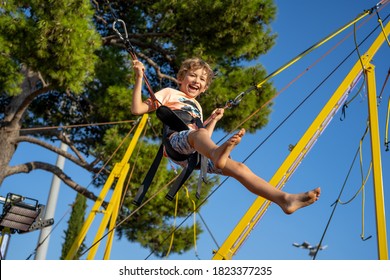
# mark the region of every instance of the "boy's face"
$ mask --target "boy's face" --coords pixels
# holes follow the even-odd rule
[[[199,68],[199,69],[188,70],[186,74],[183,79],[184,80],[179,81],[180,83],[180,90],[192,98],[196,97],[202,93],[207,90],[207,77],[208,79],[207,73],[203,68]]]

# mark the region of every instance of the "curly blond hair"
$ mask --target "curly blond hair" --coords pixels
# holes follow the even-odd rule
[[[191,58],[184,61],[183,61],[177,75],[177,77],[179,81],[183,80],[188,71],[193,70],[202,69],[206,72],[207,76],[206,86],[207,85],[208,87],[211,83],[214,76],[214,73],[208,63],[199,58]]]

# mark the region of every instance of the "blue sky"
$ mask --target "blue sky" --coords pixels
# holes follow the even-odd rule
[[[320,186],[322,190],[320,201],[287,217],[275,204],[271,206],[233,259],[286,260],[309,260],[308,251],[294,247],[291,243],[307,241],[314,245],[320,241],[333,210],[332,206],[339,194],[366,126],[367,114],[367,98],[364,91],[348,107],[345,120],[340,122],[341,112],[338,113],[284,188],[288,192],[300,192]],[[365,10],[375,6],[378,1],[341,0],[317,1],[300,0],[292,1],[274,1],[278,7],[277,18],[272,24],[272,30],[278,34],[276,44],[270,52],[258,60],[271,73],[318,41],[352,20]],[[346,38],[344,42],[312,68],[296,82],[275,99],[270,121],[266,128],[252,135],[247,134],[233,152],[232,157],[239,161],[244,160],[283,120],[291,111],[323,81],[326,77],[355,47],[351,27],[271,80],[279,91],[342,40]],[[361,241],[362,225],[362,200],[360,195],[348,205],[338,205],[322,243],[329,246],[318,254],[317,259],[344,260],[373,260],[378,259],[372,177],[370,177],[366,186],[364,230],[365,237],[373,236],[366,241]],[[268,181],[289,153],[288,146],[297,142],[359,57],[355,53],[316,92],[278,131],[245,162],[254,172]],[[197,242],[197,248],[182,255],[171,254],[167,259],[198,259],[207,260],[212,258],[212,250],[217,249],[214,238],[220,246],[255,199],[254,195],[230,178],[213,194],[200,212],[212,235],[205,230]],[[35,171],[27,175],[23,174],[7,178],[0,189],[1,197],[11,192],[36,199],[42,204],[46,202],[52,178],[51,174],[41,171]],[[61,253],[61,246],[67,225],[69,205],[74,201],[75,193],[62,183],[55,215],[56,227],[51,234],[47,259],[57,260]],[[7,259],[24,260],[32,254],[37,244],[38,232],[12,235],[7,254]],[[148,257],[149,252],[124,240],[113,242],[111,259],[141,260]],[[55,163],[56,155],[28,144],[22,144],[19,148],[11,164],[37,160]],[[378,93],[383,84],[390,66],[390,48],[384,44],[372,61],[376,68],[376,80]],[[358,161],[353,168],[341,199],[347,202],[361,186],[360,167]],[[389,184],[390,152],[382,145],[382,163],[386,210],[389,218],[390,193]],[[357,25],[364,24],[356,33],[359,43],[377,24],[377,15],[364,17]],[[381,144],[384,140],[386,112],[390,89],[387,85],[382,102],[378,107],[379,113]],[[90,181],[90,176],[66,161],[65,170],[75,180],[86,187]],[[363,143],[363,170],[367,172],[371,158],[368,136]],[[360,52],[364,53],[379,33],[377,30],[361,47]],[[87,245],[91,244],[96,228],[95,223],[87,237]],[[387,5],[380,13],[383,19],[389,14],[390,9]],[[218,140],[224,135],[216,132],[213,139]],[[99,251],[96,259],[102,258]]]

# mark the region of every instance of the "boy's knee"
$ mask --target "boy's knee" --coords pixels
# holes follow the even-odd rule
[[[191,131],[188,136],[188,140],[191,146],[194,147],[195,142],[206,137],[209,137],[208,131],[206,129],[202,128],[201,128],[197,130],[191,130]]]
[[[198,137],[209,137],[209,135],[208,131],[204,128],[200,128],[198,129],[193,131],[192,134],[196,135]]]

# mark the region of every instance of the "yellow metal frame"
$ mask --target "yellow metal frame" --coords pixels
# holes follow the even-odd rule
[[[373,57],[385,40],[385,37],[382,32],[376,39],[369,49],[362,57],[362,62],[358,60],[324,107],[271,179],[270,183],[278,189],[282,189],[285,184],[304,158],[345,100],[350,86],[354,81],[362,72],[362,63],[365,67],[372,69],[369,64]],[[221,246],[215,253],[213,257],[214,260],[227,260],[232,258],[264,214],[271,202],[261,197],[258,197]],[[387,259],[386,226],[384,215],[383,194],[381,176],[381,167],[379,143],[375,135],[379,134],[377,126],[377,112],[373,109],[377,107],[373,104],[375,97],[371,96],[369,105],[370,115],[371,136],[375,141],[372,145],[373,160],[376,168],[374,178],[375,192],[375,196],[377,207],[377,221],[379,256],[380,259]],[[373,95],[375,84],[370,71],[367,70],[369,74],[369,90]],[[385,27],[385,34],[390,34],[390,22]]]
[[[98,249],[98,246],[109,221],[107,244],[104,254],[104,259],[109,259],[114,233],[124,182],[130,167],[128,162],[149,115],[145,114],[142,118],[135,134],[122,161],[116,164],[103,188],[77,238],[65,259],[73,259],[82,243],[112,184],[117,181],[109,203],[103,218],[88,255],[86,259],[93,259]],[[362,74],[362,64],[359,60],[354,66],[302,137],[271,179],[270,183],[281,190],[310,150],[346,99],[350,87],[355,81],[358,76]],[[388,248],[387,243],[383,188],[379,138],[378,118],[377,111],[374,66],[369,63],[386,38],[381,33],[362,58],[362,60],[367,78],[369,96],[368,100],[369,116],[372,146],[373,168],[374,187],[376,207],[378,242],[378,259],[388,259]],[[214,254],[213,260],[233,259],[232,258],[268,209],[270,202],[262,197],[258,197],[219,249]],[[385,34],[390,34],[390,24],[388,23],[384,30]]]
[[[370,64],[365,69],[367,80],[368,96],[368,100],[369,122],[371,143],[373,174],[376,220],[377,231],[378,253],[378,259],[383,260],[388,260],[388,252],[386,228],[384,197],[383,188],[382,167],[381,158],[379,125],[377,103],[376,85],[374,69],[374,65]]]
[[[80,247],[97,213],[103,213],[104,215],[101,222],[93,242],[92,247],[89,251],[87,258],[89,260],[94,258],[105,230],[106,230],[108,222],[110,222],[108,229],[108,236],[103,258],[106,260],[109,259],[112,246],[113,236],[120,205],[124,183],[127,175],[130,168],[129,161],[143,129],[144,129],[149,115],[145,113],[141,119],[122,161],[120,163],[116,163],[95,203],[94,204],[89,215],[80,232],[68,253],[66,257],[67,261],[73,259]],[[106,210],[99,210],[108,192],[116,180],[116,184]]]

